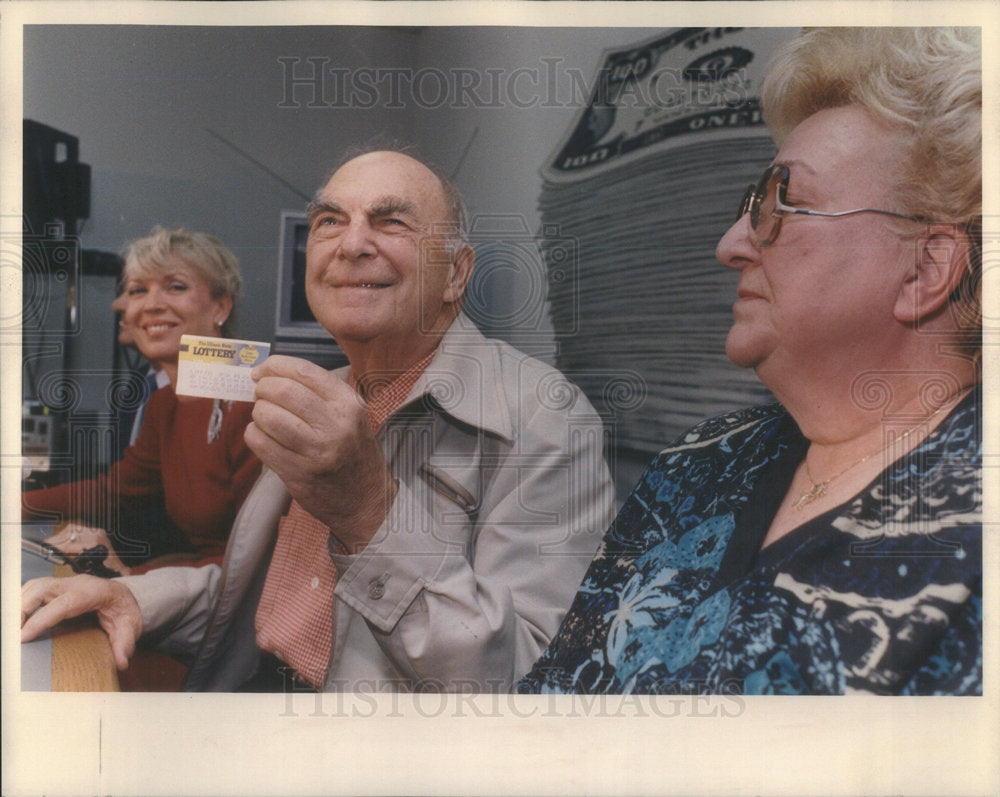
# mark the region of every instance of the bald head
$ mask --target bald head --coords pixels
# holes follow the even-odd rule
[[[473,256],[469,246],[454,245],[458,227],[446,182],[425,164],[402,152],[379,150],[358,155],[339,167],[309,205],[306,288],[308,301],[317,319],[336,338],[354,366],[361,361],[378,360],[378,367],[389,371],[403,369],[433,350],[458,313],[464,289],[472,269]]]
[[[443,221],[448,227],[449,244],[455,249],[468,242],[467,216],[463,199],[454,183],[439,170],[433,166],[399,149],[372,149],[347,156],[331,175],[330,179],[339,172],[347,167],[364,169],[368,164],[382,162],[390,165],[394,164],[399,168],[421,174],[429,181],[436,182],[446,209]],[[323,192],[321,187],[307,209],[307,213]],[[359,150],[353,148],[349,152]]]

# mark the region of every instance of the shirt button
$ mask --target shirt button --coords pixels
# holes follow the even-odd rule
[[[310,585],[312,589],[316,589],[319,586],[320,580],[318,576],[314,576],[311,581]]]
[[[371,579],[368,586],[368,596],[373,600],[379,600],[385,595],[385,584],[390,577],[390,573],[384,573],[382,576]]]

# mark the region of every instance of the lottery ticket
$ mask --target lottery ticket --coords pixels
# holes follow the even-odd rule
[[[177,385],[175,389],[177,394],[237,401],[254,401],[254,384],[250,375],[252,368],[263,361],[269,354],[270,343],[233,339],[183,335],[180,342]]]

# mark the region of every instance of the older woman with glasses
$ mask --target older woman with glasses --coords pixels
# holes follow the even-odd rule
[[[981,75],[978,31],[970,29],[834,29],[813,29],[778,53],[763,88],[762,107],[779,149],[773,164],[746,194],[737,220],[718,243],[717,258],[740,273],[726,353],[735,364],[753,369],[781,403],[715,417],[692,429],[654,460],[613,523],[555,640],[520,685],[520,691],[803,694],[982,694],[982,641],[980,304],[981,236]]]

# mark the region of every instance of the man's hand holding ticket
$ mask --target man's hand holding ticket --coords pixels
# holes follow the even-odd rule
[[[253,401],[255,385],[251,378],[251,369],[268,358],[270,350],[270,343],[226,338],[220,338],[183,335],[180,342],[176,394],[236,401]]]

